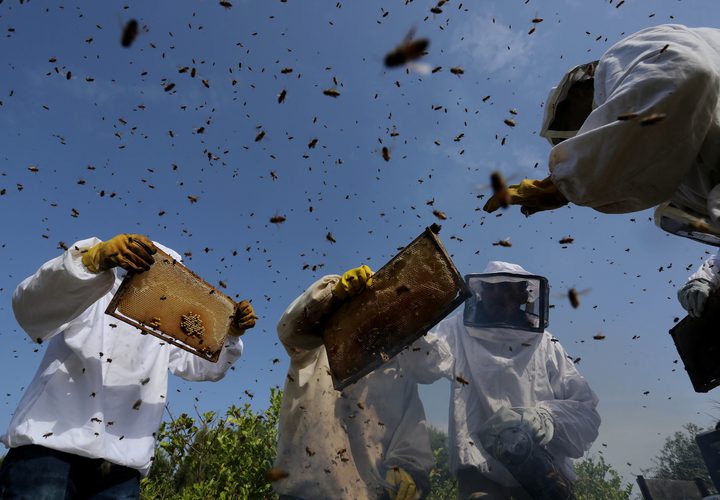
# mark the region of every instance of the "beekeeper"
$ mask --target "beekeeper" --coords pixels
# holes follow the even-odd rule
[[[720,231],[720,40],[720,30],[711,28],[691,28],[681,25],[662,25],[642,30],[616,43],[597,61],[572,68],[550,93],[545,105],[545,114],[540,134],[553,144],[549,159],[549,176],[542,180],[527,179],[491,197],[484,209],[491,212],[507,204],[521,205],[525,214],[557,208],[569,203],[590,207],[603,213],[628,213],[656,207],[662,212],[655,219],[665,230],[686,236],[695,229],[713,234]]]
[[[343,274],[324,276],[292,302],[279,321],[278,334],[291,359],[281,405],[276,466],[286,477],[272,483],[281,498],[302,499],[336,498],[365,500],[389,497],[396,500],[410,500],[422,498],[429,492],[429,469],[434,465],[424,413],[415,383],[400,373],[395,358],[340,392],[334,389],[326,351],[321,337],[323,321],[338,305],[364,289],[372,273],[366,265]]]
[[[219,380],[241,354],[243,345],[239,335],[254,325],[254,312],[247,301],[238,305],[228,341],[217,363],[210,362],[159,340],[105,314],[105,310],[121,282],[118,266],[126,271],[141,272],[150,269],[157,246],[179,261],[181,255],[140,235],[121,234],[103,243],[96,237],[78,241],[61,255],[43,264],[37,272],[20,283],[13,294],[12,305],[18,323],[35,343],[48,342],[47,349],[39,368],[17,408],[2,442],[10,449],[0,468],[0,497],[29,499],[108,498],[139,498],[139,480],[150,468],[154,450],[154,434],[160,424],[166,402],[168,371],[187,380]]]
[[[515,499],[568,498],[559,495],[574,478],[570,459],[581,457],[597,437],[600,420],[596,407],[598,399],[558,341],[547,331],[548,295],[547,281],[539,276],[532,275],[516,264],[491,261],[482,273],[465,277],[473,294],[466,302],[463,313],[445,319],[398,357],[401,367],[412,378],[422,383],[431,383],[443,376],[451,381],[449,430],[451,471],[458,477],[460,498]],[[521,450],[516,439],[527,438],[525,445],[529,456],[513,457],[505,452]],[[508,464],[513,458],[534,466],[520,470]],[[545,481],[554,474],[561,481]]]

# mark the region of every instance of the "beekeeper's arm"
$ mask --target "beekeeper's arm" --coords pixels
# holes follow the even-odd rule
[[[608,213],[625,213],[646,209],[670,199],[697,157],[716,110],[720,88],[720,55],[696,34],[683,26],[663,26],[643,31],[617,44],[602,57],[595,74],[595,97],[597,106],[583,124],[578,134],[554,147],[550,155],[550,180],[570,202]],[[656,114],[658,121],[644,125],[642,120]],[[634,113],[638,117],[620,121],[619,116]]]
[[[687,282],[678,292],[678,298],[681,304],[688,312],[691,316],[696,317],[700,316],[704,309],[706,301],[712,293],[720,287],[720,260],[717,254],[707,259],[700,268],[700,269],[690,276]]]
[[[388,400],[385,404],[400,405],[404,410],[403,415],[388,444],[384,463],[385,475],[390,487],[391,498],[414,500],[414,492],[420,493],[424,498],[430,491],[429,472],[433,466],[434,462],[424,410],[417,391],[417,384],[409,381],[397,387],[404,386],[404,394],[400,394],[395,390],[389,390],[387,394]]]
[[[322,334],[323,320],[341,301],[345,300],[362,291],[369,282],[372,272],[368,266],[362,266],[346,272],[342,275],[326,275],[314,283],[302,294],[293,301],[282,316],[277,326],[278,336],[293,362],[300,368],[313,362],[317,354],[317,349],[323,345]]]
[[[554,354],[547,360],[551,386],[555,397],[551,400],[540,401],[537,406],[548,411],[552,417],[553,429],[553,436],[547,446],[550,451],[558,455],[574,458],[581,457],[590,447],[597,437],[600,423],[600,416],[596,409],[599,400],[583,376],[578,372],[574,364],[560,345],[555,342]]]
[[[39,342],[48,339],[57,333],[66,329],[71,322],[83,320],[87,309],[111,290],[115,281],[115,274],[111,269],[96,273],[90,272],[82,262],[82,252],[101,242],[98,238],[90,238],[77,242],[61,255],[43,264],[37,272],[18,285],[13,294],[12,305],[16,320],[33,341]]]
[[[444,320],[398,355],[398,361],[402,371],[415,382],[423,384],[431,384],[441,378],[453,380],[454,364],[455,359],[453,353],[455,336],[453,330],[457,325],[457,317],[452,317]]]
[[[228,370],[241,355],[243,350],[243,342],[239,336],[233,336],[229,335],[222,350],[217,362],[213,362],[203,359],[196,355],[174,346],[170,346],[171,352],[170,352],[168,369],[175,375],[190,381],[217,381],[223,378]]]

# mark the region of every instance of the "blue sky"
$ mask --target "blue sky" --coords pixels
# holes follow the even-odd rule
[[[231,292],[252,300],[261,321],[246,337],[246,354],[224,381],[216,384],[191,384],[172,380],[170,403],[173,412],[216,409],[250,400],[260,409],[267,401],[270,386],[283,384],[288,360],[275,335],[275,325],[288,303],[317,278],[365,263],[376,269],[435,220],[433,208],[448,214],[440,235],[461,273],[480,272],[488,260],[508,260],[549,278],[553,303],[549,328],[573,356],[599,396],[603,425],[593,452],[601,453],[628,477],[649,466],[665,437],[689,422],[712,426],[719,415],[713,395],[694,394],[667,332],[682,311],[675,298],[676,289],[713,249],[664,234],[650,222],[651,212],[610,216],[574,206],[525,218],[515,209],[487,216],[481,210],[490,172],[499,168],[511,180],[546,176],[549,146],[537,135],[546,94],[568,67],[598,58],[612,43],[641,28],[670,21],[699,27],[720,14],[720,5],[712,0],[610,2],[597,0],[448,2],[438,16],[428,12],[433,2],[235,1],[227,11],[215,1],[50,2],[6,0],[0,4],[0,102],[0,214],[0,260],[0,338],[3,342],[0,427],[5,427],[44,350],[28,341],[11,316],[10,297],[17,283],[59,252],[58,245],[93,236],[108,238],[120,232],[141,232],[181,252],[193,253],[186,265],[214,284],[223,279]],[[443,69],[430,75],[383,68],[383,57],[413,27],[431,42],[425,62]],[[442,427],[447,423],[447,383],[422,389],[430,421]],[[129,18],[138,18],[142,31],[130,49],[119,46],[121,28]],[[575,311],[563,294],[570,286],[590,290]],[[576,239],[564,249],[557,241],[567,235]],[[287,217],[281,225],[268,223],[275,214]],[[341,92],[336,99],[322,94],[328,87]],[[512,248],[491,245],[509,236]],[[384,162],[381,147],[390,147],[392,159]],[[465,69],[462,77],[449,73],[455,65]],[[196,67],[196,78],[177,70]],[[502,122],[512,116],[517,125],[511,129]],[[288,92],[284,104],[276,100],[281,90]],[[601,331],[607,339],[592,340]],[[325,239],[330,231],[338,243]]]

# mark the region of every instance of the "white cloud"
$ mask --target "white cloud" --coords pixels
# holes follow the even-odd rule
[[[479,69],[487,73],[504,72],[508,70],[516,71],[528,65],[530,61],[531,44],[525,31],[517,29],[512,29],[491,17],[473,16],[457,30],[457,35],[458,42],[451,48],[451,52],[461,52],[469,54],[474,64],[478,65]]]

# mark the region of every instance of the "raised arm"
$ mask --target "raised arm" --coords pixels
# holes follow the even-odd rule
[[[61,255],[43,264],[34,275],[27,278],[16,287],[12,299],[12,306],[16,319],[25,332],[36,342],[46,340],[64,329],[73,321],[79,321],[91,306],[110,291],[115,281],[115,274],[113,270],[107,270],[97,273],[90,272],[82,262],[82,255],[84,251],[100,242],[99,238],[90,238],[77,242]]]

